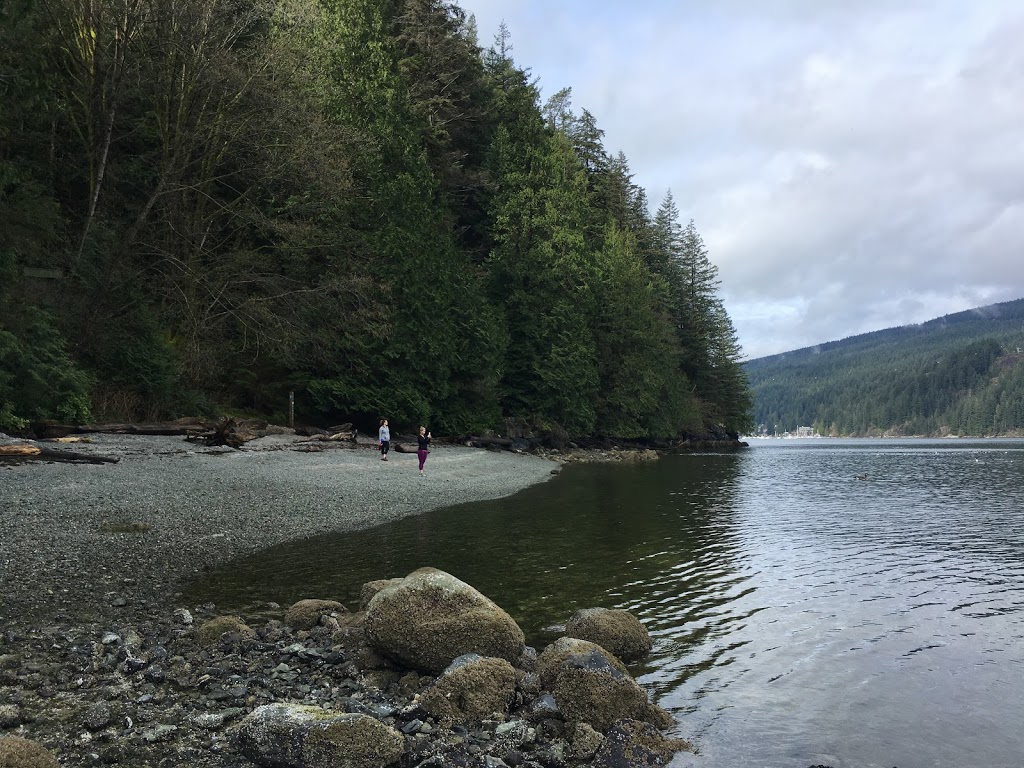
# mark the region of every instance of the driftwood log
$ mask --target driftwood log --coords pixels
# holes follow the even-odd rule
[[[61,438],[75,434],[100,433],[163,436],[183,436],[210,430],[214,426],[212,421],[199,418],[191,418],[167,422],[145,423],[105,423],[76,425],[51,422],[39,422],[32,425],[32,430],[39,439]]]
[[[513,444],[513,440],[508,438],[477,436],[469,436],[466,442],[472,447],[482,447],[499,446],[505,448],[511,448]]]
[[[264,421],[251,419],[239,420],[232,418],[226,418],[219,423],[213,431],[198,437],[207,444],[214,446],[227,446],[235,448],[239,448],[247,442],[267,435],[268,424]]]
[[[17,461],[37,460],[73,463],[106,464],[117,463],[121,458],[92,454],[88,454],[25,444],[0,446],[0,460]]]

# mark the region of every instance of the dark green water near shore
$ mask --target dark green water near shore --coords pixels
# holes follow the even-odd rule
[[[1024,764],[1024,737],[1018,724],[1024,695],[1024,441],[897,441],[761,440],[740,454],[669,456],[649,464],[572,466],[550,482],[505,499],[440,510],[371,530],[296,542],[233,563],[193,586],[186,599],[215,602],[226,611],[269,599],[285,604],[304,597],[332,597],[354,605],[366,580],[398,576],[424,565],[439,567],[472,584],[514,615],[537,647],[558,636],[558,626],[576,607],[626,607],[644,620],[656,642],[653,655],[632,672],[679,721],[677,734],[696,741],[698,755],[680,755],[672,765],[845,766],[1007,766]]]

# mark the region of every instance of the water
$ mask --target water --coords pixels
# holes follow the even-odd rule
[[[507,499],[441,510],[361,533],[307,540],[237,562],[197,584],[189,597],[237,607],[262,599],[288,603],[303,597],[333,597],[355,605],[360,585],[370,579],[399,576],[425,564],[439,567],[476,586],[514,616],[537,647],[557,637],[558,626],[576,607],[627,607],[649,627],[655,642],[654,654],[632,672],[679,721],[674,733],[697,743],[698,754],[677,756],[672,766],[895,766],[906,767],[1024,766],[1024,732],[1020,727],[1024,679],[1024,441],[921,440],[903,441],[761,440],[739,454],[672,456],[643,466],[570,466],[557,479]]]

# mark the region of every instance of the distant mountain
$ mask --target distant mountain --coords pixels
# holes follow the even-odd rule
[[[793,431],[802,426],[812,427],[823,435],[853,436],[882,435],[945,435],[982,436],[1024,434],[1024,298],[935,318],[925,323],[882,330],[748,361],[744,365],[755,399],[754,421],[767,433]]]

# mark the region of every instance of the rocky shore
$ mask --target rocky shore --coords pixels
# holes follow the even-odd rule
[[[20,464],[0,466],[0,765],[21,768],[52,765],[197,766],[479,766],[487,768],[664,765],[682,745],[661,734],[671,721],[631,679],[615,654],[578,636],[541,652],[525,647],[510,618],[492,626],[485,618],[505,614],[468,585],[449,588],[456,614],[475,605],[469,616],[436,625],[437,594],[424,614],[405,608],[398,615],[420,615],[415,626],[398,626],[372,605],[393,583],[368,584],[362,605],[351,611],[323,595],[300,606],[264,606],[259,618],[218,616],[216,606],[178,606],[178,587],[204,567],[277,543],[329,531],[354,530],[458,502],[498,497],[549,478],[556,465],[538,457],[442,446],[431,452],[427,478],[419,478],[414,456],[395,455],[381,463],[370,446],[296,452],[294,435],[264,439],[242,451],[196,449],[177,438],[100,435],[74,449],[119,457],[112,465]],[[402,644],[416,630],[445,640],[427,662]]]
[[[523,633],[509,615],[470,586],[441,571],[421,568],[407,577],[365,584],[358,612],[328,599],[307,599],[279,611],[280,618],[248,624],[245,617],[212,614],[212,606],[142,617],[138,622],[81,627],[55,625],[5,630],[0,649],[0,764],[6,768],[106,765],[147,767],[410,768],[461,766],[468,768],[636,768],[664,766],[688,743],[663,735],[673,721],[629,675],[620,658],[638,659],[652,647],[645,629],[626,611],[595,609],[577,612],[567,622],[566,635],[540,652],[523,644]]]

